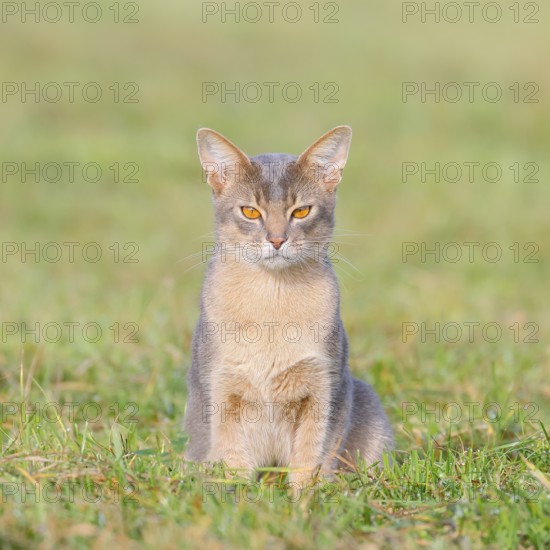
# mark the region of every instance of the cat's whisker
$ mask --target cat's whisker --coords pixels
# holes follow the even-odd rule
[[[211,237],[214,241],[216,237],[214,230],[210,232],[206,233],[198,236],[192,239],[192,241],[196,241],[204,238]]]
[[[332,251],[329,253],[338,259],[343,261],[361,275],[364,275],[362,271],[357,268],[350,259],[338,251]],[[314,252],[316,256],[310,255],[308,256],[315,259],[318,258],[318,247],[311,247],[303,246],[303,250],[307,252]],[[333,258],[328,258],[331,259]]]
[[[176,263],[180,263],[185,261],[196,257],[203,254],[204,253],[203,251],[199,251],[191,254],[185,257],[176,260]]]
[[[331,244],[347,246],[360,246],[363,244],[361,243],[357,243],[347,242],[339,240],[333,239],[329,239],[331,240],[320,241],[322,240],[312,241],[302,241],[296,244],[318,243],[316,244]]]
[[[346,285],[344,277],[338,272],[343,271],[345,275],[349,276],[350,275],[341,268],[337,268],[339,269],[335,269],[335,270],[337,274],[339,283],[347,294],[349,291],[348,286]]]
[[[342,244],[346,245],[349,244],[354,244],[352,243],[342,243],[338,241],[332,240],[325,241],[319,240],[304,240],[299,242],[306,248],[308,244]],[[344,255],[338,250],[332,251],[331,249],[330,253],[333,254],[346,263],[356,271],[362,275],[364,274]],[[318,247],[313,247],[316,249]]]
[[[179,263],[195,259],[200,256],[203,259],[197,263],[192,265],[189,269],[191,269],[202,263],[208,263],[209,258],[220,257],[223,255],[233,255],[240,250],[238,244],[237,246],[230,248],[225,247],[223,250],[216,250],[209,252],[202,250],[191,254],[183,258],[177,260],[176,263]]]
[[[335,255],[337,258],[342,260],[343,261],[361,275],[365,274],[355,266],[351,261],[351,260],[342,254],[336,251]]]
[[[348,278],[358,282],[362,280],[362,279],[358,277],[354,274],[348,270],[344,268],[342,264],[334,264],[333,262],[332,266],[333,265],[335,271],[338,275],[343,274]],[[348,290],[345,284],[345,282],[344,278],[340,276],[339,280],[344,287],[346,291]]]
[[[203,265],[206,263],[202,261],[194,264],[184,270],[184,273],[186,273],[192,270],[193,269],[197,268],[198,266]]]
[[[344,232],[355,235],[362,236],[366,236],[371,235],[368,233],[360,232],[352,229],[340,228],[336,228],[333,233]]]

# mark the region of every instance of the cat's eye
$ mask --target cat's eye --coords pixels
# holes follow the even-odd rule
[[[296,209],[292,212],[292,216],[299,219],[304,218],[308,215],[311,209],[311,207],[307,206],[303,207],[300,207]]]
[[[249,219],[256,219],[260,217],[262,217],[261,216],[260,212],[256,209],[252,207],[242,207],[241,209],[244,216]]]

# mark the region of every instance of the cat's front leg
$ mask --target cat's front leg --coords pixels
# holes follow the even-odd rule
[[[223,462],[231,471],[235,471],[239,475],[248,476],[253,467],[251,457],[244,446],[243,405],[242,400],[239,396],[234,394],[224,396],[220,394],[218,399],[213,402],[217,412],[211,420],[211,445],[208,457],[208,462]]]
[[[322,413],[323,406],[318,400],[308,396],[301,402],[297,417],[297,423],[294,434],[293,448],[290,466],[289,483],[297,489],[301,489],[311,483],[313,477],[317,472],[324,461],[324,446],[327,434],[328,422]]]
[[[289,481],[292,486],[301,488],[309,483],[317,469],[324,461],[324,446],[327,434],[329,417],[326,413],[326,408],[330,400],[330,394],[331,382],[329,373],[330,369],[325,360],[317,357],[309,357],[296,363],[282,372],[273,379],[272,386],[275,398],[278,403],[285,403],[281,421],[286,422],[293,422],[292,441],[289,465],[291,469],[289,476]]]

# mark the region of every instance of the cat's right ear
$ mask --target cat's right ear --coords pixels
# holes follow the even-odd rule
[[[196,136],[200,160],[207,179],[208,184],[213,188],[214,192],[218,195],[222,192],[224,188],[242,178],[251,165],[250,160],[245,153],[223,136],[216,131],[206,128],[200,128]]]

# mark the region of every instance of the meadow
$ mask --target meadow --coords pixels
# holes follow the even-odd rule
[[[222,16],[222,4],[167,0],[161,3],[98,3],[102,10],[63,12],[56,23],[53,11],[26,16],[3,3],[0,42],[1,103],[0,250],[0,548],[351,548],[548,548],[550,544],[550,300],[549,214],[550,88],[548,10],[502,2],[502,15],[480,10],[453,23],[451,12],[422,18],[421,3],[358,1],[302,3],[302,14],[283,3],[256,22],[253,10]],[[349,337],[351,371],[375,387],[395,428],[395,460],[378,471],[366,466],[317,485],[295,498],[286,491],[284,471],[271,471],[261,483],[225,482],[223,468],[182,462],[186,439],[182,427],[191,344],[205,264],[198,253],[213,240],[211,193],[202,176],[195,145],[196,129],[206,126],[220,131],[251,155],[267,152],[299,153],[324,132],[341,123],[354,129],[350,158],[338,191],[335,268],[340,281],[342,318]]]

